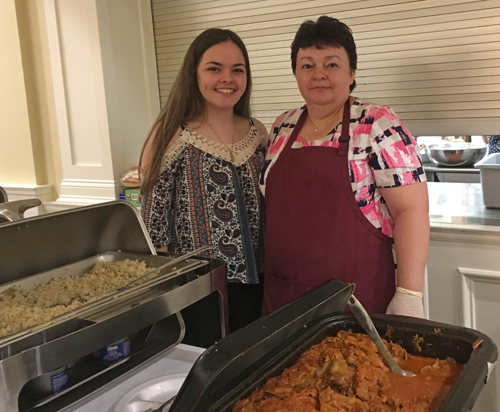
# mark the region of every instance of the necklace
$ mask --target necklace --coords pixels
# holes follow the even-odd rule
[[[307,118],[312,125],[313,126],[313,130],[314,132],[318,132],[323,126],[328,124],[332,121],[333,117],[332,118],[330,114],[327,119],[322,122],[318,125],[317,125],[312,121],[310,116],[307,117]]]
[[[235,158],[234,157],[234,124],[233,126],[233,130],[231,143],[229,144],[223,142],[223,141],[215,131],[208,121],[206,123],[217,138],[222,145],[229,151],[230,159],[230,163],[234,163]],[[226,148],[229,146],[229,149]]]
[[[308,118],[313,127],[313,131],[316,132],[325,125],[328,124],[329,121],[331,121],[331,119],[327,119],[327,120],[323,122],[318,125],[317,125],[311,120],[309,116],[308,117]]]

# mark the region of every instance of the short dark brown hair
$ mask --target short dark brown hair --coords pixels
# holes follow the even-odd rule
[[[313,47],[320,49],[327,47],[342,47],[346,50],[349,60],[350,70],[357,70],[357,58],[356,45],[350,28],[345,24],[334,18],[323,15],[316,21],[308,20],[302,23],[296,34],[291,46],[291,62],[294,75],[296,71],[296,62],[298,50]],[[351,93],[354,89],[356,84],[355,79],[350,86]]]

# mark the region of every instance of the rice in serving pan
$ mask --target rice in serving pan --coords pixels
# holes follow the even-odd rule
[[[122,261],[102,262],[97,263],[91,270],[83,275],[78,275],[56,278],[45,284],[40,285],[28,293],[23,293],[12,287],[0,294],[0,337],[5,336],[36,325],[44,324],[57,316],[75,309],[83,305],[97,300],[112,293],[117,289],[126,285],[151,270],[144,262],[126,259]]]

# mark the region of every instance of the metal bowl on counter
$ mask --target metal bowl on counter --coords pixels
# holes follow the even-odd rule
[[[420,148],[419,153],[422,163],[429,163],[430,161],[429,157],[428,156],[426,151],[426,147],[425,146]]]
[[[439,166],[452,167],[461,167],[470,166],[482,159],[486,154],[487,150],[487,146],[474,145],[473,143],[446,143],[442,144],[433,144],[429,145],[425,148],[425,152],[431,162]]]

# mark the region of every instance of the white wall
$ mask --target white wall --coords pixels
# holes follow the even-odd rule
[[[36,177],[30,127],[26,92],[16,9],[14,0],[1,0],[0,5],[0,38],[2,54],[0,61],[0,134],[1,159],[0,164],[0,182],[9,182],[23,185],[36,184]]]
[[[0,101],[4,105],[7,122],[2,121],[1,145],[8,148],[8,161],[0,163],[0,185],[5,187],[11,200],[24,197],[40,197],[41,187],[45,195],[42,200],[57,199],[58,204],[71,204],[90,203],[116,199],[122,188],[120,177],[128,168],[137,165],[141,148],[151,125],[160,110],[150,4],[148,0],[9,0],[2,4],[1,16],[9,24],[1,24],[0,35],[15,46],[0,62],[0,73],[7,73],[0,81],[7,83],[15,99],[1,93]],[[32,173],[23,179],[19,171]]]

